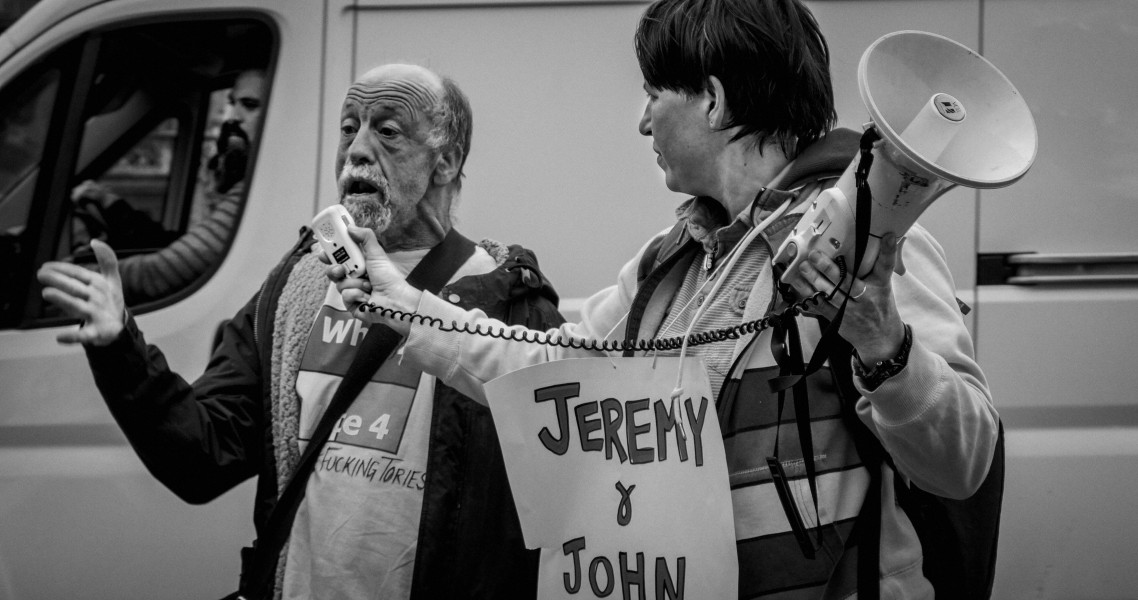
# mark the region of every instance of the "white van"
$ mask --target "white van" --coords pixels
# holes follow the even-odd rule
[[[581,298],[611,283],[621,263],[651,235],[669,225],[678,197],[668,191],[636,126],[644,100],[632,46],[633,29],[646,1],[623,0],[42,0],[0,37],[0,133],[8,139],[0,156],[0,598],[217,598],[237,587],[238,551],[253,538],[251,482],[204,506],[187,506],[150,477],[115,425],[94,386],[81,348],[59,346],[54,339],[68,324],[43,305],[33,276],[40,263],[71,254],[77,235],[69,190],[85,178],[104,181],[171,230],[183,232],[195,216],[196,178],[220,98],[252,56],[264,61],[270,77],[265,116],[251,163],[242,213],[224,260],[187,288],[132,307],[148,340],[162,348],[174,369],[191,379],[205,368],[216,326],[245,302],[316,211],[333,200],[333,160],[341,95],[355,75],[378,63],[410,60],[454,77],[470,96],[476,120],[458,224],[467,237],[488,237],[532,247],[560,292],[570,319]],[[902,0],[889,2],[820,0],[809,3],[829,39],[841,125],[858,129],[867,118],[856,88],[856,64],[863,50],[882,34],[906,28],[936,32],[976,49],[1003,70],[1029,102],[1039,127],[1040,151],[1034,168],[1016,186],[992,191],[956,189],[941,197],[921,220],[945,246],[962,299],[969,303],[978,352],[1007,429],[1007,477],[996,598],[1132,598],[1138,586],[1129,540],[1138,539],[1138,521],[1127,508],[1138,479],[1138,366],[1129,349],[1138,336],[1138,246],[1132,231],[1138,223],[1138,117],[1130,104],[1138,85],[1138,3],[1131,1]]]

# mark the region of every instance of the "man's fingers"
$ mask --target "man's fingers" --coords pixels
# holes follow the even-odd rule
[[[83,284],[88,284],[96,278],[98,274],[84,267],[72,263],[57,261],[52,261],[43,264],[39,270],[38,277],[57,277],[62,276],[77,280]]]
[[[74,329],[69,329],[57,335],[56,340],[60,343],[69,345],[79,343],[83,343],[80,334],[82,331],[81,327]]]
[[[42,293],[42,297],[48,302],[60,308],[69,316],[82,319],[86,319],[89,315],[90,311],[85,297],[75,294],[68,293],[55,287],[45,287]]]
[[[93,328],[80,326],[73,329],[69,329],[59,334],[56,338],[59,343],[66,344],[85,344],[97,340],[97,333]]]
[[[89,270],[67,263],[51,262],[53,263],[45,263],[37,273],[37,278],[43,287],[45,295],[50,289],[58,294],[76,297],[85,300],[90,296],[90,282],[94,280],[94,274]]]
[[[91,180],[86,180],[73,188],[71,195],[72,201],[77,201],[81,198],[89,195],[94,196],[96,190],[93,189],[95,183]],[[96,197],[91,199],[97,199]]]
[[[116,255],[111,247],[103,241],[96,239],[92,239],[90,244],[96,258],[100,272],[107,280],[116,284],[119,280],[118,264]]]

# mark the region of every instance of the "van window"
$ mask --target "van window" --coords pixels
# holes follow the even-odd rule
[[[57,69],[47,69],[16,80],[11,93],[4,94],[0,102],[0,320],[8,322],[16,304],[22,297],[23,282],[17,282],[18,263],[27,258],[28,220],[38,166],[43,155],[44,143],[53,110],[60,74]]]
[[[177,236],[177,219],[166,216],[172,173],[171,165],[180,122],[177,118],[170,118],[163,121],[129,149],[104,173],[96,179],[85,180],[73,188],[71,193],[73,216],[69,222],[69,242],[61,246],[57,259],[65,260],[69,257],[85,257],[91,239],[97,238],[107,242],[123,257],[141,252],[154,252],[171,243]]]
[[[34,270],[47,260],[67,260],[96,269],[90,242],[98,238],[113,247],[119,259],[126,303],[137,314],[181,300],[203,284],[219,266],[236,231],[253,170],[261,120],[266,112],[274,35],[267,24],[259,20],[196,17],[192,20],[106,28],[68,42],[0,90],[0,114],[5,115],[0,130],[0,224],[0,328],[59,325],[64,317],[42,301]]]

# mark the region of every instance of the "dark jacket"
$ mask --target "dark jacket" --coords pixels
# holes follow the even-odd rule
[[[258,477],[254,523],[259,537],[276,500],[278,487],[269,401],[273,317],[279,295],[297,261],[306,253],[312,239],[306,235],[268,277],[260,290],[225,326],[204,374],[191,385],[170,370],[160,349],[147,344],[132,318],[114,343],[86,350],[98,386],[116,420],[151,473],[184,500],[195,504],[208,502],[252,476]],[[436,387],[425,489],[411,598],[533,598],[536,593],[537,552],[525,549],[490,411],[440,383]],[[557,311],[557,295],[538,269],[533,252],[511,245],[506,261],[491,273],[463,278],[443,290],[457,295],[463,308],[480,308],[493,317],[539,329],[555,327],[564,321]]]

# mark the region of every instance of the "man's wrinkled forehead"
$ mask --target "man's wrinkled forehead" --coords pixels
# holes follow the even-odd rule
[[[439,99],[438,85],[423,73],[412,72],[393,75],[368,73],[350,86],[345,97],[345,107],[355,104],[372,108],[387,108],[404,114],[417,120],[425,111],[435,106]]]

